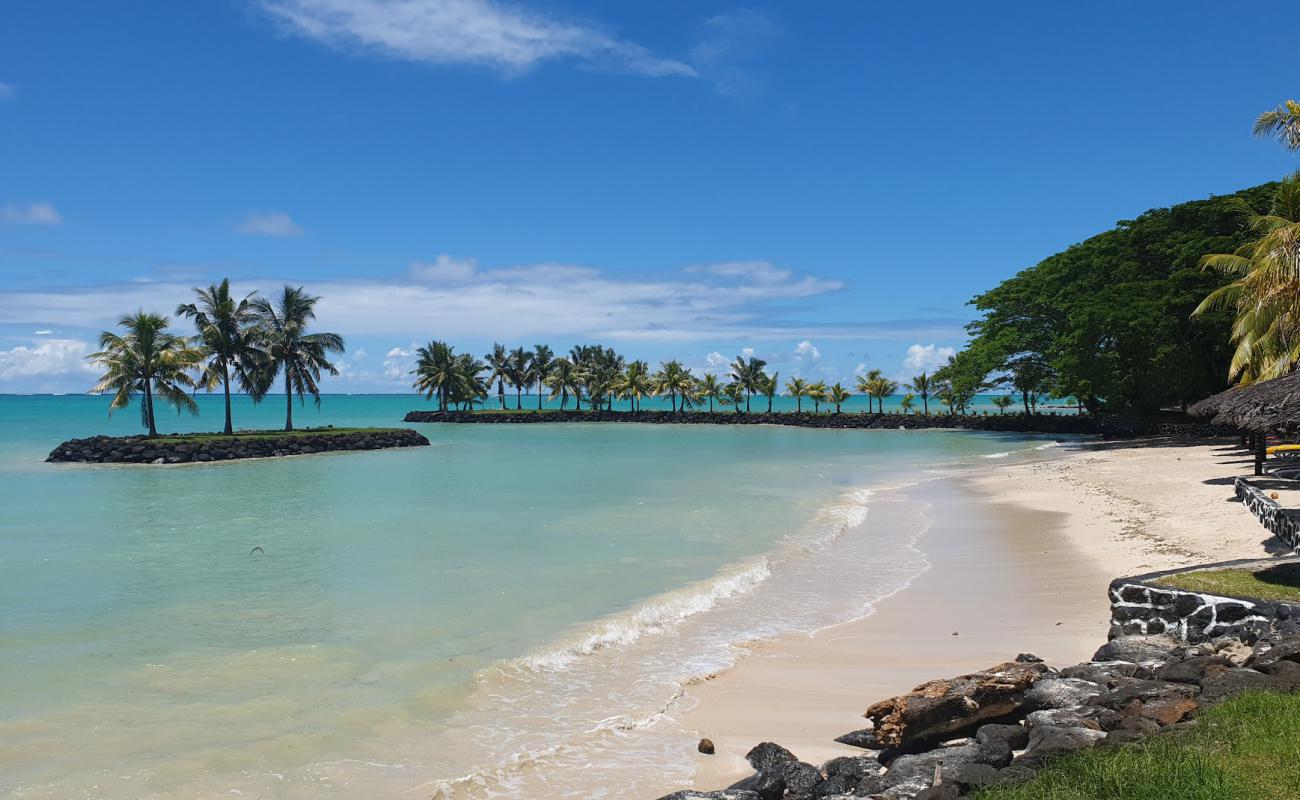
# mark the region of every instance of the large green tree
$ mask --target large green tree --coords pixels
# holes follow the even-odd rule
[[[293,431],[293,398],[296,393],[301,402],[309,393],[319,407],[320,401],[319,382],[322,372],[337,375],[338,370],[329,359],[330,353],[342,353],[345,347],[343,337],[335,333],[308,333],[308,328],[315,318],[315,307],[320,298],[305,292],[303,288],[286,285],[275,303],[259,296],[252,299],[252,306],[259,317],[268,359],[268,383],[277,375],[283,375],[286,399],[286,431]]]
[[[196,383],[190,372],[198,368],[206,354],[204,350],[191,344],[187,338],[167,332],[168,319],[161,315],[141,311],[134,314],[123,316],[118,324],[123,333],[104,331],[99,340],[100,350],[87,357],[106,370],[91,392],[113,392],[110,411],[126,407],[136,393],[141,394],[141,421],[150,436],[158,436],[154,400],[156,396],[177,408],[198,415],[198,406],[185,389],[195,387]]]
[[[194,287],[195,301],[177,306],[176,315],[192,320],[196,330],[196,339],[205,349],[208,360],[197,381],[199,387],[210,390],[221,385],[224,393],[224,434],[232,435],[231,381],[232,373],[240,388],[259,401],[268,391],[267,370],[267,354],[261,345],[262,340],[258,317],[253,306],[254,292],[238,300],[231,294],[229,279],[224,279],[218,284],[214,284],[205,289]]]
[[[1229,278],[1199,269],[1203,254],[1232,252],[1251,237],[1242,223],[1241,204],[1266,212],[1278,185],[1266,184],[1233,194],[1151,210],[1028,268],[971,301],[983,315],[969,326],[972,341],[942,375],[958,395],[989,385],[1017,386],[1017,368],[1034,368],[1034,390],[1078,398],[1088,409],[1149,410],[1189,403],[1225,387],[1229,354],[1229,312],[1211,312],[1193,321],[1190,314],[1207,295]]]

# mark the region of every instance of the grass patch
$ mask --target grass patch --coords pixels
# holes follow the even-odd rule
[[[305,436],[338,435],[365,433],[391,432],[403,429],[396,428],[320,427],[312,428],[296,429],[292,431],[261,430],[255,431],[238,431],[231,435],[218,432],[211,433],[178,434],[164,435],[148,439],[152,441],[174,443],[211,441],[254,440],[296,438]]]
[[[1300,695],[1256,691],[1233,698],[1200,715],[1198,725],[1194,729],[1157,735],[1122,747],[1101,747],[1057,760],[1038,773],[1034,780],[1018,786],[991,788],[975,793],[976,800],[1294,800],[1300,796],[1300,703]]]
[[[1283,564],[1275,567],[1254,571],[1247,569],[1230,569],[1194,571],[1167,576],[1154,581],[1159,585],[1205,593],[1280,601],[1300,602],[1300,564]]]

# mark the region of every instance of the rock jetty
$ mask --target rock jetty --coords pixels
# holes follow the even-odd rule
[[[873,704],[865,713],[872,726],[840,736],[837,741],[865,748],[864,755],[838,757],[818,766],[801,761],[795,754],[773,742],[758,743],[746,756],[755,774],[719,791],[680,791],[659,800],[846,800],[865,797],[880,800],[954,800],[987,786],[1029,781],[1050,759],[1096,746],[1111,746],[1194,724],[1197,711],[1248,690],[1267,689],[1290,692],[1300,689],[1300,623],[1286,623],[1253,643],[1231,636],[1191,645],[1163,635],[1119,637],[1108,642],[1087,662],[1056,671],[1029,654],[978,672],[922,684],[909,693]]]
[[[59,445],[46,457],[49,462],[158,464],[173,464],[287,456],[328,452],[366,450],[430,445],[428,438],[411,429],[376,429],[345,431],[315,429],[279,434],[267,432],[237,434],[232,436],[214,435],[177,435],[157,437],[136,436],[122,437],[100,436],[70,440]]]

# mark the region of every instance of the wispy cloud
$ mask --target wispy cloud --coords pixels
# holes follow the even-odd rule
[[[12,84],[0,81],[0,100],[6,100],[14,98],[17,94],[17,87]]]
[[[689,60],[700,76],[713,83],[720,93],[728,95],[743,95],[752,93],[759,86],[754,74],[752,63],[778,33],[776,25],[763,13],[752,9],[740,8],[732,12],[711,16],[703,21],[700,39],[690,51]]]
[[[281,211],[251,212],[244,220],[235,226],[235,231],[245,235],[255,235],[279,237],[288,237],[299,236],[304,233],[303,229],[293,221],[288,213]]]
[[[464,259],[457,259],[447,254],[440,254],[432,261],[413,261],[409,270],[412,277],[419,281],[426,282],[463,282],[471,280],[477,271],[477,260],[472,258]]]
[[[28,203],[8,203],[0,208],[0,223],[11,225],[50,226],[57,226],[63,224],[63,217],[49,201],[40,201]]]
[[[509,74],[520,74],[552,61],[572,61],[593,68],[655,77],[696,75],[695,68],[681,60],[659,56],[639,44],[619,38],[589,22],[565,19],[490,0],[261,0],[261,7],[288,32],[344,51],[357,51],[394,59],[440,65],[466,65],[490,68]]]

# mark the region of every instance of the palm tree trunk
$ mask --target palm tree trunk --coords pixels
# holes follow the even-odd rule
[[[503,381],[498,379],[498,396],[501,410],[505,410],[506,406]]]
[[[292,416],[292,386],[290,380],[288,368],[286,371],[285,379],[286,397],[286,417],[285,432],[293,431]]]
[[[518,385],[516,385],[516,398],[517,402],[516,406],[516,410],[522,410],[521,401],[521,387]]]
[[[156,427],[152,392],[152,378],[148,378],[144,381],[145,393],[144,400],[148,423],[148,436],[157,438],[158,434]]]
[[[768,396],[768,413],[771,414],[772,412],[773,400],[773,396]]]
[[[1028,392],[1022,392],[1022,399],[1024,406],[1026,415],[1029,415],[1031,413],[1030,409]]]
[[[538,411],[542,410],[543,406],[543,381],[540,376],[538,379]]]
[[[224,435],[232,435],[233,431],[232,426],[231,399],[228,365],[223,365],[223,378],[224,392],[225,414]]]
[[[924,414],[928,416],[928,395],[922,395],[923,402],[923,406]]]
[[[796,395],[797,407],[797,413],[801,413],[801,397]]]
[[[746,413],[750,413],[750,403],[751,395],[747,393],[746,396],[746,405],[745,409]]]

